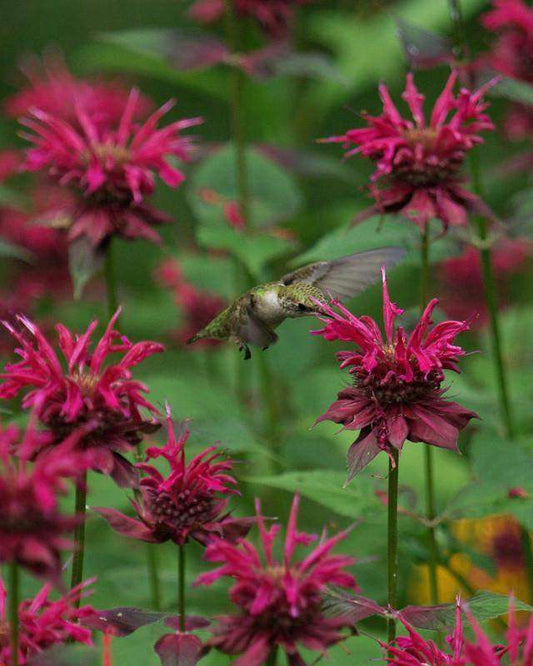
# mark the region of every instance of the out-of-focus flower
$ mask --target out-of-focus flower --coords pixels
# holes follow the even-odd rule
[[[234,6],[237,14],[242,17],[254,18],[271,38],[281,38],[286,36],[291,19],[297,6],[307,4],[313,0],[235,0]],[[222,17],[225,11],[224,0],[196,0],[189,12],[190,16],[195,20],[201,23],[210,23]]]
[[[348,533],[344,531],[329,539],[323,537],[317,546],[300,560],[296,559],[296,550],[299,545],[307,546],[317,537],[298,531],[296,523],[300,496],[295,494],[286,533],[283,557],[278,560],[273,554],[273,544],[280,528],[276,524],[267,530],[258,500],[256,501],[257,523],[260,532],[262,555],[251,542],[246,540],[233,544],[221,539],[214,541],[206,550],[205,557],[208,561],[221,563],[220,567],[199,577],[196,583],[210,585],[222,577],[230,577],[235,582],[230,591],[230,598],[240,611],[236,614],[220,617],[208,644],[227,654],[239,655],[234,666],[259,666],[265,663],[273,649],[279,647],[287,654],[289,663],[298,666],[304,663],[299,651],[300,645],[312,650],[323,651],[343,639],[341,629],[352,624],[344,617],[325,617],[322,605],[322,594],[329,584],[352,589],[356,588],[355,578],[345,570],[356,561],[348,556],[330,554],[332,550]]]
[[[22,161],[22,156],[19,151],[13,150],[4,150],[0,152],[0,182],[2,182],[9,177],[14,175],[17,173]]]
[[[167,416],[168,438],[165,447],[152,447],[147,450],[147,461],[154,458],[163,457],[170,465],[170,474],[165,478],[150,462],[138,463],[137,467],[146,475],[140,482],[140,496],[131,502],[139,518],[130,518],[113,509],[101,508],[96,509],[109,523],[114,530],[125,536],[155,543],[171,540],[180,545],[185,544],[191,538],[203,544],[207,543],[216,536],[231,540],[245,536],[251,525],[251,518],[232,518],[228,512],[229,495],[237,493],[235,479],[227,473],[232,469],[232,461],[223,458],[216,446],[209,447],[186,463],[185,446],[190,433],[185,428],[176,442],[172,420],[169,412]]]
[[[183,318],[180,328],[172,336],[181,345],[185,345],[187,341],[206,326],[226,305],[224,299],[218,295],[210,292],[200,290],[186,280],[178,262],[174,260],[166,260],[159,267],[156,274],[161,283],[172,290],[175,302],[179,308]],[[214,340],[203,340],[198,343],[198,348],[202,348],[218,346],[221,342]]]
[[[197,192],[202,201],[210,205],[216,206],[221,208],[223,216],[226,222],[235,229],[242,232],[246,227],[246,222],[241,212],[238,202],[228,199],[217,192],[208,188],[203,188]]]
[[[466,152],[483,142],[480,132],[494,129],[494,125],[485,113],[488,104],[482,99],[491,82],[474,92],[462,88],[457,96],[452,92],[458,73],[452,72],[443,91],[435,103],[428,124],[423,109],[424,96],[416,88],[412,74],[408,74],[403,98],[409,107],[413,120],[405,119],[395,106],[385,85],[381,84],[379,89],[384,111],[380,116],[363,115],[368,127],[349,130],[346,134],[325,139],[326,142],[341,142],[348,150],[346,156],[360,154],[376,163],[376,169],[371,178],[370,192],[377,203],[358,218],[377,212],[389,212],[400,213],[417,224],[422,230],[432,218],[440,219],[445,230],[450,225],[467,225],[468,211],[484,206],[477,197],[462,187],[460,173]]]
[[[140,125],[133,120],[139,99],[139,92],[133,88],[124,107],[118,127],[99,124],[81,104],[76,104],[76,112],[79,124],[78,128],[59,117],[39,109],[33,109],[30,115],[20,121],[31,130],[24,136],[35,145],[27,151],[24,168],[33,172],[45,172],[60,185],[70,187],[78,196],[73,206],[62,211],[63,218],[72,218],[68,237],[73,240],[83,235],[88,237],[95,248],[114,233],[129,238],[141,237],[156,242],[160,238],[151,226],[167,219],[161,212],[148,206],[145,201],[154,191],[156,173],[169,187],[177,187],[184,180],[184,174],[169,161],[173,160],[188,161],[190,157],[191,139],[180,135],[181,130],[202,123],[200,118],[178,120],[163,128],[157,128],[159,120],[174,106],[172,101],[165,104]]]
[[[341,391],[338,398],[316,422],[327,420],[343,424],[344,429],[361,431],[347,455],[349,474],[347,483],[383,449],[391,456],[392,449],[401,450],[406,439],[449,449],[456,450],[458,434],[476,414],[458,404],[444,399],[444,370],[459,372],[458,362],[465,352],[453,342],[457,335],[469,328],[465,321],[446,321],[431,327],[431,315],[438,302],[435,298],[428,305],[410,336],[401,327],[395,328],[395,318],[403,312],[390,300],[383,270],[383,311],[385,334],[384,338],[375,321],[366,316],[356,317],[335,300],[333,304],[336,309],[323,304],[325,328],[313,332],[329,341],[340,340],[354,343],[359,350],[338,352],[337,357],[343,369],[349,366],[354,385]]]
[[[58,445],[69,433],[82,432],[78,447],[91,453],[91,468],[111,476],[120,485],[132,485],[136,478],[133,467],[120,453],[133,449],[141,440],[142,434],[157,429],[157,422],[143,418],[141,409],[157,414],[157,409],[142,396],[149,391],[144,384],[132,378],[131,369],[153,354],[163,352],[163,344],[147,341],[133,344],[113,328],[120,311],[116,312],[95,348],[91,350],[91,337],[99,322],[93,321],[82,335],[74,335],[61,324],[56,325],[60,351],[66,365],[65,369],[53,348],[36,325],[25,317],[19,317],[20,328],[4,323],[21,346],[15,351],[22,360],[7,364],[0,377],[4,380],[0,388],[0,398],[10,399],[25,391],[22,404],[25,409],[32,408],[49,430],[50,437],[46,447],[27,444],[21,454],[32,458]],[[105,366],[107,357],[116,353],[122,354],[121,359]]]
[[[58,505],[58,496],[66,492],[65,477],[74,475],[82,471],[85,461],[74,453],[70,445],[63,456],[53,456],[37,461],[34,465],[15,457],[17,450],[29,446],[41,447],[46,436],[29,427],[22,439],[14,425],[0,431],[0,501],[2,508],[0,523],[0,562],[16,562],[37,575],[50,578],[57,582],[61,574],[61,551],[73,547],[66,534],[74,529],[78,518],[61,515]]]
[[[461,604],[457,601],[456,622],[453,634],[446,639],[452,651],[443,651],[431,640],[425,640],[399,613],[398,617],[408,632],[407,636],[398,637],[392,644],[382,644],[387,651],[386,662],[395,666],[465,666],[462,656],[464,641],[461,613]]]
[[[472,247],[467,247],[460,256],[448,258],[442,261],[438,269],[439,278],[442,285],[442,295],[440,301],[440,305],[447,315],[458,319],[471,318],[473,324],[483,326],[488,322],[488,314],[485,302],[482,269],[478,250]],[[502,239],[495,244],[492,251],[493,270],[498,284],[498,292],[500,296],[500,308],[506,304],[504,295],[510,279],[513,274],[517,274],[524,270],[528,256],[532,255],[533,247],[529,240],[525,239]]]
[[[76,602],[85,595],[84,589],[93,581],[88,581],[70,590],[65,596],[55,600],[50,600],[51,586],[47,583],[33,598],[24,600],[19,604],[19,646],[18,663],[22,666],[32,658],[55,645],[74,642],[92,646],[91,632],[79,624],[81,621],[93,615],[95,611],[89,606],[76,607]],[[10,629],[7,607],[8,595],[3,581],[0,577],[0,621],[2,628],[0,639],[0,664],[11,664]]]
[[[71,74],[61,56],[57,54],[47,54],[41,63],[38,58],[27,59],[23,64],[22,69],[28,80],[28,85],[8,99],[5,104],[6,115],[16,118],[26,115],[36,109],[41,110],[79,127],[79,118],[76,106],[82,107],[96,125],[104,127],[119,124],[130,91],[118,81],[107,82],[98,80],[78,79]],[[152,102],[144,96],[140,96],[134,112],[137,119],[145,118],[153,107]]]

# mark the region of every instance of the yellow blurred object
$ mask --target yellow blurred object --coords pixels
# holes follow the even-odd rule
[[[492,575],[474,564],[467,553],[456,553],[449,560],[450,570],[440,566],[437,571],[439,603],[453,602],[458,592],[467,599],[473,590],[487,590],[504,594],[512,593],[518,598],[527,602],[531,601],[531,592],[522,538],[522,528],[511,515],[498,515],[480,519],[463,519],[453,523],[452,532],[456,539],[471,551],[490,557],[494,563],[495,573]],[[411,600],[418,604],[431,604],[429,577],[429,569],[427,565],[419,565],[414,568],[410,588]]]

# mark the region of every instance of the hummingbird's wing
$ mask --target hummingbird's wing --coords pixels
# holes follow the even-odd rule
[[[330,261],[317,262],[303,267],[284,276],[281,280],[287,286],[296,282],[303,282],[317,287],[323,292],[341,300],[345,300],[354,297],[379,279],[381,266],[392,267],[405,256],[406,250],[398,247],[386,247],[378,249],[353,254]]]
[[[249,305],[242,314],[236,328],[236,335],[242,342],[252,344],[263,349],[267,348],[278,340],[278,337],[274,330],[271,328],[259,318],[255,314]]]

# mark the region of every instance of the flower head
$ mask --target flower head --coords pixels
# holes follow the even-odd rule
[[[383,313],[385,328],[384,337],[375,321],[366,316],[356,317],[335,300],[336,309],[323,304],[325,328],[313,332],[329,341],[338,340],[354,343],[357,349],[351,351],[341,351],[337,355],[341,368],[348,368],[354,384],[338,393],[338,398],[317,421],[329,420],[343,424],[345,429],[361,431],[348,453],[349,481],[381,451],[401,450],[406,439],[456,450],[458,434],[476,414],[456,403],[443,399],[444,370],[459,372],[458,362],[465,352],[453,342],[457,335],[470,327],[463,321],[445,321],[432,327],[431,316],[438,302],[435,298],[427,306],[412,333],[408,336],[403,327],[395,327],[395,320],[403,311],[390,301],[385,275],[383,270]]]
[[[0,431],[0,501],[2,508],[0,523],[0,562],[16,562],[37,575],[59,580],[61,573],[61,551],[73,547],[66,534],[74,529],[77,522],[75,517],[61,515],[58,505],[58,496],[66,492],[65,476],[73,476],[73,470],[81,471],[86,462],[67,445],[65,455],[45,457],[33,465],[14,456],[17,451],[27,446],[41,446],[46,436],[30,427],[22,439],[14,425]]]
[[[345,617],[325,617],[322,605],[322,594],[328,584],[354,589],[356,585],[355,580],[344,568],[355,563],[352,557],[331,554],[332,549],[348,534],[344,531],[329,539],[323,537],[318,546],[301,559],[297,559],[296,550],[299,545],[308,546],[316,537],[297,530],[296,522],[299,505],[299,495],[295,495],[286,533],[282,557],[278,558],[273,554],[273,545],[279,530],[277,524],[268,529],[256,501],[257,520],[262,546],[262,555],[251,542],[244,540],[235,545],[219,538],[207,547],[205,557],[208,561],[221,563],[221,567],[199,577],[198,584],[211,584],[223,576],[235,580],[230,592],[231,601],[239,608],[238,614],[220,617],[209,644],[227,654],[240,654],[234,666],[259,666],[265,663],[272,649],[278,646],[286,652],[290,664],[298,665],[303,664],[299,651],[300,644],[310,649],[323,651],[342,639],[341,629],[349,625]]]
[[[23,331],[6,322],[5,325],[21,346],[16,351],[21,360],[6,365],[4,373],[0,374],[4,381],[0,388],[0,398],[9,399],[24,391],[23,408],[32,408],[50,433],[50,441],[43,447],[31,443],[24,447],[23,455],[31,458],[61,443],[65,436],[74,432],[81,433],[78,448],[91,453],[93,469],[112,476],[119,485],[132,485],[136,477],[132,465],[119,453],[131,449],[139,443],[143,432],[151,432],[159,426],[154,421],[144,419],[140,410],[156,413],[156,409],[142,394],[148,392],[147,386],[132,378],[131,369],[153,354],[163,352],[163,345],[147,341],[133,344],[114,329],[120,311],[116,311],[98,344],[91,350],[91,337],[99,322],[93,321],[82,335],[74,335],[60,323],[56,327],[59,339],[59,349],[66,366],[65,370],[57,353],[35,324],[22,316],[18,318]],[[122,354],[122,358],[105,366],[106,358],[115,353]]]
[[[252,18],[256,20],[265,32],[273,38],[279,38],[286,35],[295,7],[308,3],[313,0],[235,0],[235,10],[239,16]],[[192,18],[201,23],[210,23],[220,18],[225,12],[224,0],[197,0],[189,11]]]
[[[91,631],[80,625],[80,621],[92,616],[95,611],[89,606],[76,607],[76,602],[84,596],[84,590],[90,581],[74,588],[64,596],[56,600],[50,600],[51,586],[47,583],[33,598],[24,600],[19,604],[19,648],[18,663],[22,666],[35,656],[55,645],[71,642],[92,646]],[[11,664],[10,630],[7,612],[7,603],[8,597],[4,583],[0,577],[0,664]]]
[[[173,291],[175,303],[179,307],[182,317],[181,326],[173,336],[179,344],[183,345],[207,325],[215,316],[221,312],[226,305],[225,300],[215,293],[201,290],[196,287],[185,278],[178,262],[171,260],[167,260],[162,263],[157,272],[157,276],[160,282]],[[220,341],[205,339],[198,342],[198,348],[218,346]]]
[[[173,107],[173,101],[165,104],[140,125],[133,120],[139,100],[139,92],[133,88],[126,103],[118,126],[98,124],[81,102],[75,105],[79,128],[43,109],[33,109],[30,115],[20,121],[32,131],[24,136],[35,145],[27,151],[24,167],[31,172],[44,171],[62,186],[68,186],[78,194],[77,203],[70,212],[73,220],[70,230],[70,240],[85,234],[96,247],[112,234],[119,234],[129,238],[143,237],[156,242],[159,237],[150,225],[164,221],[165,216],[148,206],[145,201],[154,191],[156,174],[171,187],[179,187],[185,175],[168,160],[188,161],[190,154],[191,140],[180,135],[181,130],[199,124],[201,118],[178,120],[163,128],[157,128],[159,120]]]
[[[149,462],[140,463],[136,466],[145,474],[140,483],[140,497],[132,502],[138,518],[130,518],[112,509],[101,508],[96,509],[110,524],[112,528],[125,536],[155,543],[171,540],[180,545],[184,544],[191,538],[203,544],[207,543],[215,537],[221,537],[230,540],[245,536],[251,525],[251,518],[232,518],[228,513],[228,496],[237,493],[235,479],[228,474],[232,467],[232,461],[223,458],[216,446],[209,447],[186,463],[185,446],[190,433],[186,428],[177,440],[169,411],[167,416],[168,438],[165,447],[150,447],[146,452],[147,460],[163,457],[170,465],[170,473],[165,477]]]
[[[380,96],[383,103],[383,113],[379,116],[362,115],[368,127],[348,130],[344,135],[330,138],[325,141],[340,142],[348,149],[347,156],[360,154],[371,159],[377,165],[371,180],[370,191],[376,202],[369,212],[400,212],[423,229],[431,218],[440,219],[445,230],[449,225],[463,225],[467,223],[467,210],[480,205],[476,197],[461,187],[460,172],[466,153],[482,141],[480,132],[494,128],[490,119],[484,112],[488,105],[482,96],[491,83],[474,92],[462,88],[457,96],[452,91],[458,75],[453,71],[434,106],[428,123],[423,110],[424,97],[416,87],[412,74],[408,74],[403,97],[412,115],[412,120],[404,118],[395,106],[385,85],[380,85]]]

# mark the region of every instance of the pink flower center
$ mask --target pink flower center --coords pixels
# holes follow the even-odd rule
[[[81,158],[84,163],[89,165],[94,155],[105,168],[114,168],[128,162],[131,158],[130,152],[126,147],[117,145],[110,143],[92,143],[90,152],[89,149],[81,154]]]
[[[82,393],[85,397],[89,396],[93,393],[100,378],[99,376],[91,373],[86,373],[82,371],[77,371],[72,373],[69,377],[80,389]]]
[[[216,499],[206,493],[194,493],[186,488],[173,497],[167,492],[158,492],[151,490],[148,496],[149,509],[155,521],[162,530],[171,532],[173,537],[179,536],[181,532],[184,539],[191,530],[212,520],[216,511]]]
[[[368,397],[374,399],[382,406],[411,403],[419,401],[429,394],[439,390],[444,379],[444,374],[441,370],[433,369],[425,376],[419,369],[413,369],[414,376],[410,381],[406,381],[400,377],[400,372],[392,365],[382,363],[370,373],[360,369],[354,374],[354,384]]]

